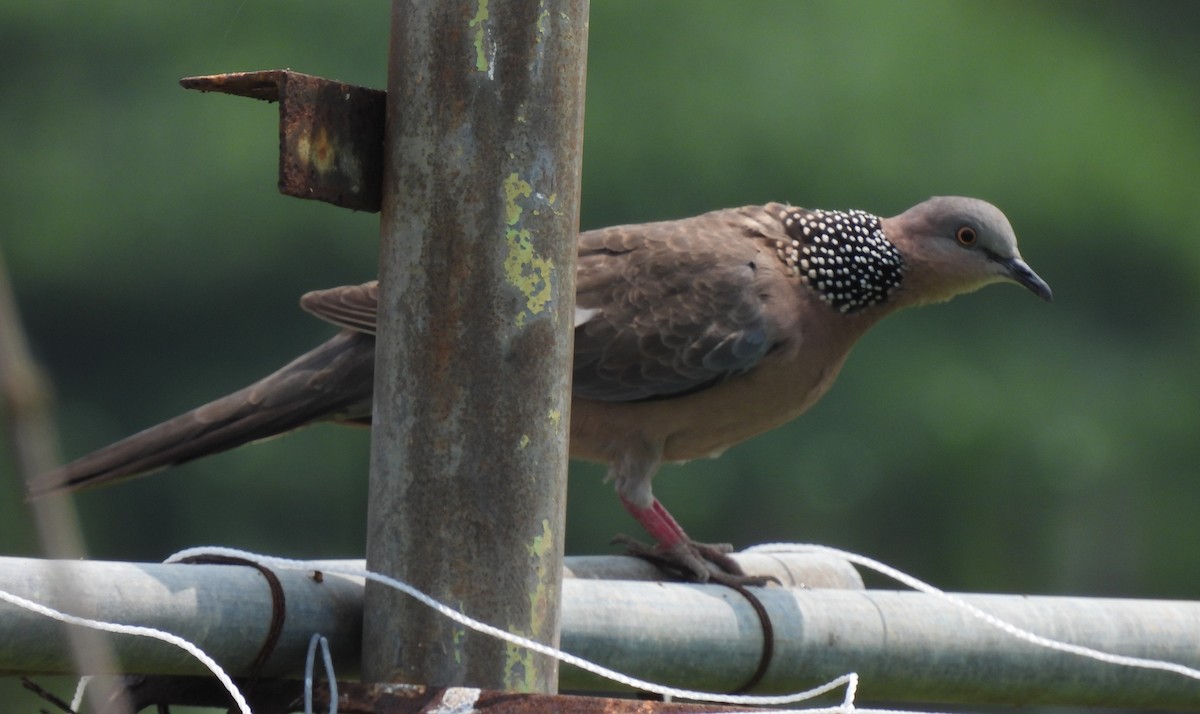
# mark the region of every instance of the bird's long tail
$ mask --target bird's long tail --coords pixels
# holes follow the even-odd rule
[[[30,498],[87,489],[146,474],[319,421],[369,422],[373,388],[374,336],[346,330],[254,384],[108,446],[31,480],[27,488]]]

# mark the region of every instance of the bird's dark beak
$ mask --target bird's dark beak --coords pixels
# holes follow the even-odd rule
[[[999,261],[1007,269],[1009,277],[1017,283],[1025,287],[1039,297],[1048,302],[1052,302],[1053,296],[1050,286],[1039,276],[1020,258],[1012,258]]]

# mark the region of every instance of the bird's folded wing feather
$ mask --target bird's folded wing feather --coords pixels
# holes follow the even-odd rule
[[[769,310],[771,289],[765,283],[777,260],[766,248],[754,209],[731,209],[684,220],[612,228],[581,234],[579,246],[573,394],[602,401],[631,401],[684,395],[751,369],[776,345],[784,330]]]
[[[301,305],[304,310],[318,317],[342,328],[373,335],[376,331],[378,299],[378,284],[376,280],[358,285],[344,286],[309,292],[301,297]]]
[[[605,401],[631,401],[676,396],[695,391],[753,368],[786,332],[769,308],[768,267],[775,257],[766,250],[755,209],[731,209],[682,220],[602,229],[581,234],[579,243],[573,392],[578,396]],[[348,330],[375,334],[379,286],[373,282],[310,292],[301,298],[301,307],[315,316]]]

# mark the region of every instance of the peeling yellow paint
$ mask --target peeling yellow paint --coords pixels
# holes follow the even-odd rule
[[[530,594],[530,614],[531,630],[536,633],[544,630],[548,622],[553,616],[553,597],[557,587],[556,583],[548,583],[545,576],[551,564],[555,541],[554,533],[547,518],[542,520],[542,533],[534,537],[527,548],[537,577],[537,586]]]
[[[542,523],[543,529],[542,534],[534,537],[533,541],[527,548],[530,556],[543,560],[548,556],[553,545],[553,533],[548,519],[543,519]]]
[[[461,665],[463,661],[462,656],[463,642],[466,636],[466,629],[456,628],[452,632],[452,648],[456,664]],[[463,610],[460,602],[459,611]]]
[[[557,583],[547,583],[544,574],[553,563],[551,559],[555,543],[554,534],[549,519],[543,519],[541,533],[533,537],[527,549],[538,578],[537,587],[530,593],[528,622],[525,627],[509,626],[510,633],[541,640],[546,636],[554,617],[553,600],[557,591]],[[509,689],[515,691],[535,691],[538,685],[535,655],[526,648],[506,643],[505,678]]]
[[[524,692],[532,692],[536,690],[536,669],[533,659],[535,654],[527,648],[508,642],[505,647],[506,653],[505,671],[507,688],[511,691]],[[524,635],[522,633],[510,628],[511,634]]]
[[[489,18],[488,0],[479,0],[475,16],[469,22],[469,27],[475,28],[474,45],[476,53],[476,68],[480,71],[488,71],[487,55],[484,44],[485,40],[485,29],[484,24]]]
[[[515,226],[520,219],[523,208],[517,203],[517,199],[531,197],[533,192],[531,184],[521,179],[518,174],[512,173],[503,181],[503,187],[505,194],[506,215],[507,223],[510,227]]]
[[[521,326],[525,325],[526,314],[538,314],[545,310],[551,298],[551,286],[553,274],[553,263],[535,253],[530,232],[526,229],[517,228],[524,209],[517,199],[527,199],[533,196],[532,186],[513,172],[503,182],[507,225],[506,238],[508,245],[508,254],[504,262],[504,270],[509,283],[520,290],[526,299],[525,310],[516,316],[516,325]]]

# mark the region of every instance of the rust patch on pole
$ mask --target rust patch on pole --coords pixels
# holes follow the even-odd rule
[[[383,92],[287,70],[265,70],[183,78],[180,82],[183,87],[206,92],[218,92],[279,103],[280,137],[279,190],[286,195],[323,201],[354,210],[373,212],[380,211],[385,97]]]
[[[381,225],[380,295],[367,552],[369,568],[397,577],[474,617],[545,643],[557,643],[560,605],[569,395],[587,25],[587,0],[394,0],[387,105],[388,125]],[[412,600],[370,582],[365,595],[363,674],[366,681],[475,686],[506,691],[551,692],[557,687],[557,661],[467,630]]]

